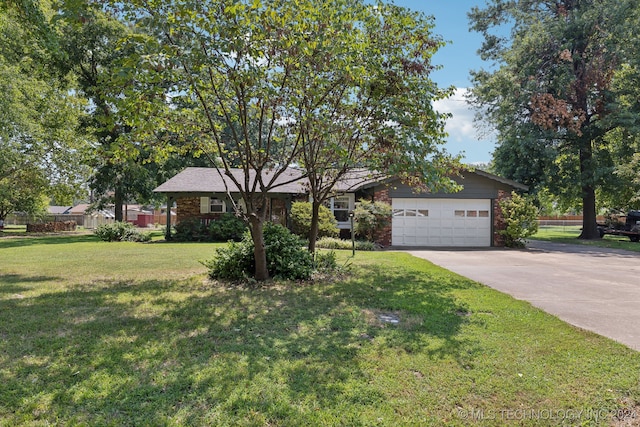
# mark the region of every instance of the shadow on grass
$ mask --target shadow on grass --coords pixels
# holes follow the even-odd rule
[[[10,236],[0,237],[0,248],[12,248],[36,245],[63,244],[68,244],[90,242],[95,242],[100,240],[94,234],[70,234],[60,233],[62,234],[46,235],[41,235],[31,236],[27,235],[16,237]]]
[[[358,426],[357,408],[384,403],[385,395],[369,385],[372,373],[362,365],[362,352],[427,352],[431,357],[460,359],[473,344],[458,340],[459,329],[467,320],[464,309],[447,293],[466,284],[414,272],[390,271],[381,267],[372,269],[368,277],[341,282],[300,285],[291,283],[251,290],[207,284],[196,278],[180,282],[166,280],[135,283],[93,283],[69,291],[16,300],[0,301],[0,355],[5,355],[0,370],[0,419],[10,423],[24,421],[102,424],[204,424],[293,420],[295,424],[316,422],[313,407],[330,408],[339,414],[345,404],[351,408],[348,423]],[[402,320],[396,327],[367,318],[367,313],[396,312]]]
[[[18,274],[0,274],[0,294],[11,294],[28,290],[28,288],[20,285],[29,284],[35,284],[53,281],[62,279],[57,277],[43,276],[26,276]]]

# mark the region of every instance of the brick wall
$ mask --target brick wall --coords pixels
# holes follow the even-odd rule
[[[392,225],[390,220],[386,227],[383,229],[377,237],[376,242],[377,243],[383,246],[391,246],[391,239]],[[391,205],[391,198],[389,194],[389,189],[385,187],[374,192],[374,200],[383,202],[387,203]]]
[[[197,218],[201,217],[200,210],[200,197],[185,197],[183,198],[178,198],[176,201],[176,210],[177,224],[187,219],[192,218]]]
[[[177,199],[176,204],[177,204],[176,215],[178,223],[190,218],[198,218],[207,220],[218,219],[223,213],[208,213],[204,214],[200,212],[200,197],[185,197]],[[274,198],[267,205],[267,218],[271,218],[271,221],[284,225],[286,225],[288,220],[286,205],[286,200],[282,199]]]

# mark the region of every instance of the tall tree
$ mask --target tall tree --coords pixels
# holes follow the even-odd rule
[[[24,9],[8,2],[0,12],[0,220],[14,209],[32,213],[43,207],[43,201],[52,196],[59,201],[69,201],[80,192],[87,176],[87,171],[84,165],[90,142],[78,129],[80,120],[84,117],[85,104],[73,92],[71,82],[51,72],[52,57],[49,51],[51,36],[47,29],[44,11],[30,8]],[[25,12],[31,12],[30,19],[25,18]]]
[[[309,38],[315,41],[301,67],[315,71],[301,75],[300,87],[304,87],[304,95],[293,115],[302,137],[300,163],[307,173],[312,204],[312,217],[309,238],[309,250],[314,252],[318,229],[320,205],[333,195],[337,181],[348,178],[353,182],[386,176],[396,176],[434,191],[444,188],[454,189],[453,181],[446,175],[456,172],[457,159],[451,158],[440,145],[444,139],[444,116],[437,113],[432,106],[433,101],[448,96],[452,89],[441,90],[429,78],[432,69],[431,57],[444,43],[432,33],[434,20],[419,13],[388,4],[379,3],[373,8],[364,7],[357,13],[349,15],[329,4],[318,12],[308,30]],[[344,34],[345,43],[335,43],[334,34]],[[366,60],[360,60],[362,52],[366,52]]]
[[[607,154],[605,136],[610,126],[606,119],[613,113],[612,78],[621,61],[621,46],[614,33],[621,28],[629,8],[636,7],[634,2],[602,0],[492,0],[485,9],[475,8],[469,14],[473,29],[482,33],[486,39],[480,52],[483,59],[493,61],[499,66],[495,71],[477,71],[473,73],[474,85],[472,99],[498,131],[500,147],[495,161],[497,170],[510,169],[509,163],[518,156],[508,154],[517,150],[528,155],[527,163],[540,171],[556,170],[564,179],[564,183],[582,200],[583,219],[582,239],[599,238],[596,226],[596,190],[610,174],[610,169],[603,164],[601,154]],[[499,38],[491,30],[502,25],[512,26],[510,38]],[[533,176],[533,169],[529,168],[525,175]],[[558,173],[548,179],[557,180]]]
[[[302,163],[312,180],[327,179],[329,170],[344,171],[366,158],[361,154],[369,150],[381,166],[391,163],[393,153],[408,152],[407,157],[437,157],[436,143],[442,134],[442,119],[431,108],[430,101],[444,95],[425,77],[431,69],[429,58],[440,43],[429,36],[430,23],[402,9],[381,3],[371,5],[359,0],[301,1],[268,0],[179,3],[160,0],[151,4],[143,1],[113,4],[128,13],[129,19],[147,30],[149,36],[129,38],[138,54],[130,57],[128,80],[136,81],[127,97],[133,128],[189,134],[196,150],[209,157],[242,196],[255,247],[256,279],[268,278],[262,233],[267,210],[267,194],[285,183],[299,178],[301,172],[291,174],[290,165]],[[234,166],[244,171],[241,177],[231,173]]]
[[[72,75],[76,77],[78,92],[90,102],[91,107],[90,114],[83,124],[84,128],[93,135],[98,144],[95,153],[90,163],[94,171],[89,183],[97,197],[96,206],[113,205],[116,220],[120,221],[124,220],[123,205],[132,199],[146,200],[151,197],[155,182],[153,173],[157,167],[140,149],[129,156],[122,155],[119,139],[127,137],[129,130],[115,103],[125,90],[115,80],[120,61],[130,53],[118,45],[119,40],[133,30],[92,2],[79,2],[61,2],[57,11],[58,15],[54,24],[59,36],[60,51],[58,67],[62,75]]]
[[[617,69],[613,79],[613,85],[616,95],[615,104],[618,108],[616,114],[609,122],[616,128],[608,132],[606,139],[610,146],[611,157],[614,165],[612,175],[617,178],[615,188],[609,188],[605,193],[608,197],[609,206],[615,209],[623,210],[640,208],[640,37],[637,32],[640,27],[640,5],[627,11],[625,24],[618,30],[618,39],[624,46],[622,53],[622,66]]]

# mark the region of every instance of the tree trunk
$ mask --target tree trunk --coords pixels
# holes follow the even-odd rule
[[[582,187],[583,195],[583,218],[582,231],[579,237],[581,239],[592,240],[601,238],[597,228],[596,219],[596,213],[595,190],[593,186],[587,185]]]
[[[264,242],[263,227],[263,220],[256,214],[252,214],[249,218],[251,234],[254,245],[255,273],[255,279],[258,281],[263,281],[269,279],[269,273],[267,268],[266,253]]]
[[[114,209],[115,221],[123,221],[123,207],[124,199],[122,193],[122,191],[117,187],[116,186],[114,193]]]
[[[591,146],[591,138],[584,139],[580,153],[581,187],[582,193],[583,215],[583,220],[582,231],[578,239],[592,240],[601,238],[597,228],[596,219],[596,202],[593,166],[593,152]]]
[[[308,249],[311,254],[315,253],[316,245],[316,241],[318,236],[319,222],[319,214],[320,202],[315,200],[315,197],[312,203],[312,212],[310,228],[309,234],[308,239],[309,237],[309,242]]]

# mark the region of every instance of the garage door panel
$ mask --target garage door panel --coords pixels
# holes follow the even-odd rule
[[[396,246],[490,246],[491,236],[490,199],[404,199],[396,198],[392,201],[394,212],[392,223],[392,244]]]

